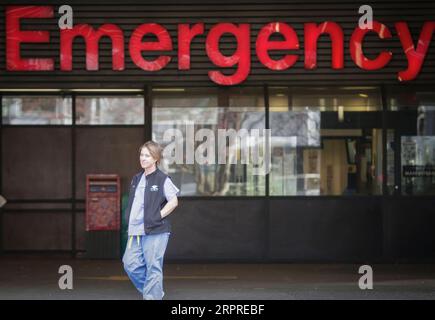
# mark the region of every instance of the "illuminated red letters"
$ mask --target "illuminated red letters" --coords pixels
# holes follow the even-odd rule
[[[151,23],[149,24],[144,24],[140,26],[132,33],[129,45],[130,56],[135,64],[142,69],[148,71],[157,71],[162,69],[170,62],[171,58],[170,56],[159,56],[155,61],[149,61],[143,58],[141,51],[168,51],[172,50],[172,41],[168,32],[165,28],[157,24]],[[156,42],[142,42],[142,38],[146,35],[151,33],[155,35],[159,41]]]
[[[50,71],[54,70],[54,62],[52,58],[32,58],[22,59],[20,53],[20,44],[24,42],[29,43],[40,43],[49,42],[49,32],[45,31],[20,31],[20,18],[53,18],[53,6],[7,6],[6,11],[6,67],[8,71]]]
[[[191,43],[194,37],[204,33],[204,23],[197,23],[192,28],[187,24],[179,24],[178,29],[178,65],[179,70],[190,70],[190,59],[191,55],[190,53]]]
[[[317,41],[319,36],[324,33],[328,33],[331,39],[332,45],[331,44],[332,52],[332,69],[342,69],[344,62],[344,39],[343,32],[340,26],[333,22],[324,22],[318,26],[313,23],[307,23],[304,25],[305,43],[305,69],[312,69],[316,68],[317,64]]]
[[[353,32],[350,43],[350,51],[352,59],[356,65],[363,69],[368,70],[375,70],[383,68],[391,59],[392,53],[388,51],[381,52],[375,59],[370,60],[363,54],[362,43],[367,32],[376,32],[380,39],[391,38],[391,34],[388,28],[384,25],[376,21],[373,21],[373,30],[365,29],[360,29],[358,26]]]
[[[239,84],[246,80],[251,70],[250,24],[218,23],[210,27],[205,42],[206,53],[211,62],[221,70],[212,70],[208,72],[209,78],[217,84],[227,86]],[[7,6],[5,11],[6,17],[6,70],[11,71],[51,71],[55,70],[53,58],[21,58],[21,43],[49,43],[50,35],[49,31],[22,31],[20,27],[20,19],[54,18],[53,6]],[[118,71],[124,70],[126,41],[123,30],[115,24],[105,24],[95,28],[87,24],[79,24],[70,29],[60,29],[60,71],[69,71],[73,70],[73,42],[78,37],[82,37],[86,44],[86,70],[98,71],[99,67],[99,42],[102,37],[110,38],[112,45],[112,69]],[[161,25],[153,23],[141,24],[133,31],[128,43],[128,51],[134,64],[146,72],[155,72],[163,69],[169,64],[174,53],[172,39],[167,29]],[[261,28],[256,39],[255,52],[261,64],[266,68],[277,71],[286,70],[296,63],[300,54],[298,35],[291,26],[283,22],[271,22]],[[331,69],[342,69],[344,65],[344,40],[343,31],[339,24],[329,21],[321,23],[304,23],[304,66],[308,71],[317,67],[317,44],[320,36],[328,35],[331,41]],[[421,71],[435,28],[435,21],[424,22],[418,41],[412,39],[407,22],[398,22],[394,25],[408,64],[405,69],[398,72],[398,81],[407,81],[415,79]],[[358,67],[364,70],[377,70],[386,66],[392,60],[392,51],[380,50],[376,58],[368,58],[363,51],[365,36],[370,32],[376,33],[380,40],[392,38],[392,34],[386,25],[373,20],[373,27],[369,29],[355,28],[351,36],[349,46],[351,58]],[[206,32],[204,23],[178,24],[178,70],[187,70],[191,69],[191,51],[192,41]],[[236,49],[231,55],[225,55],[220,46],[220,39],[227,34],[235,39]],[[284,56],[276,60],[271,58],[271,53],[278,50],[287,51]],[[158,51],[160,55],[152,60],[143,58],[145,53]],[[271,40],[274,34],[279,34],[283,40]],[[157,40],[146,40],[146,35],[152,35]]]
[[[272,60],[268,52],[272,50],[288,50],[299,49],[299,43],[297,35],[293,28],[284,23],[276,23],[270,23],[262,28],[259,33],[256,44],[256,49],[257,55],[261,63],[271,70],[284,70],[289,68],[297,61],[298,57],[297,55],[292,55],[288,54],[283,58],[279,60]],[[281,33],[285,40],[283,41],[270,41],[269,38],[274,33]]]
[[[111,38],[112,42],[112,62],[113,70],[124,70],[124,39],[122,30],[114,24],[107,24],[103,25],[96,31],[90,26],[86,24],[80,24],[71,29],[62,29],[60,32],[61,49],[60,47],[60,69],[63,71],[72,71],[72,48],[73,40],[78,36],[85,38],[86,50],[86,70],[99,70],[98,57],[98,47],[99,41],[102,36],[107,36]]]
[[[250,71],[250,28],[249,24],[241,24],[238,26],[228,23],[221,23],[213,27],[208,34],[206,41],[206,52],[211,61],[216,65],[220,67],[230,67],[237,65],[238,67],[236,71],[233,75],[227,76],[220,71],[211,71],[208,73],[211,80],[222,85],[234,85],[243,82],[247,77]],[[221,36],[226,33],[230,33],[236,38],[237,48],[235,53],[230,56],[224,56],[219,49],[219,43]]]
[[[408,61],[408,69],[399,72],[398,77],[399,81],[408,81],[414,79],[419,73],[427,53],[428,48],[431,41],[432,35],[435,28],[435,22],[431,21],[432,22],[425,22],[422,29],[420,36],[417,42],[417,51],[414,46],[413,41],[408,28],[407,23],[403,22],[399,22],[395,24],[396,29],[398,34],[404,51]]]

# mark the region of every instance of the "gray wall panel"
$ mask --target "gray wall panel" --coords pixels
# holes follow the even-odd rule
[[[264,211],[264,200],[236,200],[228,199],[221,201],[217,200],[180,200],[179,206],[171,218],[173,225],[173,231],[168,245],[167,254],[167,259],[194,259],[198,260],[205,259],[215,260],[246,259],[261,259],[264,251],[264,243],[265,227],[263,215]]]
[[[312,199],[272,199],[270,203],[270,249],[269,258],[274,259],[280,259],[294,261],[361,261],[365,259],[371,260],[380,258],[382,254],[382,221],[381,198],[372,198],[364,197],[360,199],[328,199],[322,198]]]
[[[385,203],[384,215],[385,233],[385,255],[392,259],[403,260],[411,259],[418,260],[427,260],[434,259],[435,255],[435,213],[434,209],[435,201],[434,197],[404,198],[390,198]]]
[[[50,212],[13,213],[7,213],[3,212],[3,228],[2,232],[3,240],[3,245],[5,250],[71,250],[71,213],[56,212],[54,213]]]
[[[6,198],[21,199],[52,199],[71,198],[71,128],[27,128],[9,127],[7,128],[2,128],[2,162],[3,170],[2,183],[3,193]]]

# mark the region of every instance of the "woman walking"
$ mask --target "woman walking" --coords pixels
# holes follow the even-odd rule
[[[171,230],[170,222],[167,217],[178,205],[177,197],[179,190],[173,183],[171,179],[157,167],[162,157],[162,148],[156,142],[148,141],[140,147],[140,163],[143,170],[134,176],[131,182],[128,203],[126,212],[128,224],[128,243],[123,258],[124,269],[134,285],[146,300],[160,300],[164,297],[163,284],[163,260]]]

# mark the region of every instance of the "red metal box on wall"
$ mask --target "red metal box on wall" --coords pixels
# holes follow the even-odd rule
[[[86,231],[105,230],[120,230],[120,179],[119,175],[113,174],[88,174],[86,177]]]

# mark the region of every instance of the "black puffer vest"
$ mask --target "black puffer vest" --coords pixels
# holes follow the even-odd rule
[[[164,182],[168,176],[157,168],[154,172],[146,176],[146,182],[144,196],[144,226],[146,234],[157,234],[171,231],[171,226],[168,217],[161,218],[160,210],[166,205],[167,201],[164,192]],[[138,186],[143,171],[134,176],[130,186],[128,204],[126,212],[126,221],[129,221],[132,206],[135,195],[137,184]]]

